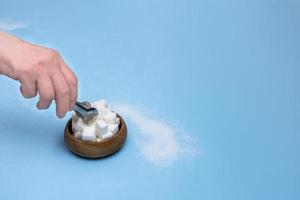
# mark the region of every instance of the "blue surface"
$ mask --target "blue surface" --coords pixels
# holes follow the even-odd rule
[[[35,111],[35,102],[22,99],[18,93],[18,84],[4,77],[0,77],[1,92],[0,123],[0,199],[173,199],[244,199],[296,199],[300,199],[300,67],[300,2],[276,2],[252,3],[193,1],[132,1],[104,2],[46,1],[1,1],[0,17],[26,21],[29,27],[12,32],[25,39],[58,49],[77,74],[80,82],[80,98],[90,100],[105,99],[143,105],[157,110],[162,117],[177,123],[195,137],[202,152],[190,161],[178,161],[165,168],[156,168],[141,156],[131,136],[135,130],[129,121],[129,137],[124,149],[114,156],[101,160],[87,160],[76,157],[65,148],[63,141],[63,128],[70,115],[62,120],[56,119],[53,105],[49,111]]]

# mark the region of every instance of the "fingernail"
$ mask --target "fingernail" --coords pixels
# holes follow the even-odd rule
[[[57,117],[61,119],[65,117],[66,113],[62,113],[64,114],[57,114]]]
[[[57,115],[58,118],[62,119],[64,116]]]

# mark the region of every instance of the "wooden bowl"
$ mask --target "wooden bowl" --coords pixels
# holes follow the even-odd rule
[[[110,138],[98,142],[86,141],[82,140],[78,138],[75,138],[72,129],[72,119],[70,119],[67,123],[65,127],[64,134],[64,138],[66,146],[75,154],[86,158],[100,158],[105,157],[111,155],[119,150],[123,145],[126,139],[127,135],[127,128],[125,123],[122,117],[118,115],[117,115],[120,119],[119,131],[114,135]]]

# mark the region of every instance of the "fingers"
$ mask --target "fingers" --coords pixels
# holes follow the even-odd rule
[[[56,113],[59,118],[63,118],[68,110],[69,110],[70,105],[69,107],[70,98],[69,95],[70,95],[70,91],[69,86],[62,73],[57,72],[51,76],[52,82],[54,88],[56,107]]]
[[[40,109],[46,109],[51,105],[53,98],[54,100],[55,95],[54,90],[51,79],[48,75],[41,75],[37,83],[37,87],[39,95],[40,96],[39,101],[37,104],[37,108]]]
[[[23,79],[21,80],[20,81],[21,84],[20,88],[21,94],[22,94],[24,98],[31,98],[36,96],[37,94],[37,90],[36,81],[33,80]]]
[[[73,71],[64,63],[63,62],[61,69],[62,73],[64,76],[68,84],[70,89],[69,106],[69,110],[70,112],[73,108],[77,99],[77,95],[78,89],[77,91],[78,85],[78,83],[77,78]]]
[[[37,95],[37,91],[40,97],[36,107],[39,109],[45,109],[49,107],[54,99],[56,103],[56,113],[59,118],[63,118],[68,110],[72,110],[73,106],[74,106],[77,99],[77,89],[78,85],[76,76],[73,72],[64,62],[59,53],[54,50],[33,45],[29,46],[28,58],[26,57],[18,64],[15,71],[18,72],[17,79],[20,80],[21,85],[20,90],[22,94],[25,98],[31,98]],[[19,67],[22,63],[23,67]]]

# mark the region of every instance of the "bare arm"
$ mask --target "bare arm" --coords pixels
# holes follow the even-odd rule
[[[72,109],[77,98],[77,80],[76,76],[72,71],[65,63],[57,51],[30,43],[17,38],[4,32],[0,32],[0,73],[20,82],[21,84],[20,91],[25,98],[31,98],[35,96],[39,93],[40,98],[37,104],[37,109],[47,109],[54,99],[56,103],[56,113],[59,118],[63,118],[65,116],[66,112]]]

